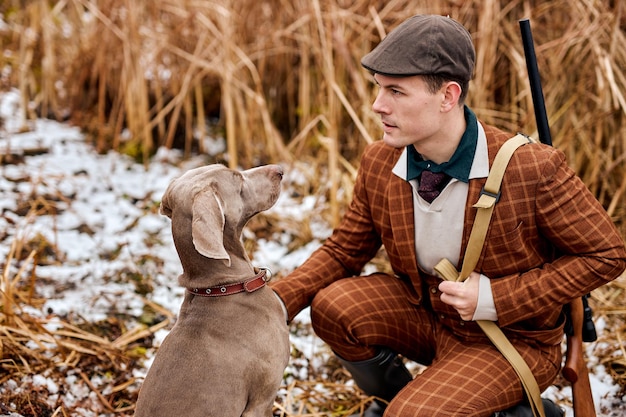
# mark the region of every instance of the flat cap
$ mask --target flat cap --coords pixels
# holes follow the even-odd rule
[[[417,75],[443,75],[459,81],[469,81],[473,74],[475,58],[475,51],[470,34],[465,27],[451,18],[437,15],[417,15],[409,18],[393,30],[368,54],[361,61],[362,66],[370,71],[384,75],[397,77]]]

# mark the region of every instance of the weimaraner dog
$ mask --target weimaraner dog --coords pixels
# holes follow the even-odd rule
[[[173,238],[183,269],[178,282],[187,289],[176,323],[161,345],[140,391],[135,413],[136,417],[267,417],[272,415],[272,407],[289,358],[289,337],[285,314],[280,302],[266,283],[269,278],[264,270],[253,267],[242,244],[242,230],[250,218],[274,205],[280,193],[282,169],[274,164],[239,172],[216,164],[193,169],[171,182],[163,196],[160,211],[171,218]]]

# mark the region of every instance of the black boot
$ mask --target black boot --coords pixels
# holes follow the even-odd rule
[[[412,376],[397,355],[388,349],[383,349],[374,358],[367,360],[355,362],[350,362],[338,357],[339,361],[351,374],[356,384],[363,392],[369,396],[375,396],[388,402],[392,400],[395,396],[406,384],[412,380]],[[387,404],[381,401],[375,401],[365,412],[364,417],[378,417],[382,416]]]
[[[504,411],[496,413],[493,417],[533,417],[532,409],[527,403],[523,403]],[[542,398],[542,402],[544,407],[545,415],[547,417],[563,417],[565,414],[564,410],[557,406],[555,403],[548,399]]]

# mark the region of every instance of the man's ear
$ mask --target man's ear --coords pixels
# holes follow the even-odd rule
[[[447,112],[458,106],[459,100],[462,93],[462,89],[459,83],[455,81],[447,81],[443,87],[444,99],[442,103],[442,111]]]
[[[192,208],[193,219],[192,220],[192,238],[194,246],[199,253],[208,258],[215,259],[221,259],[225,261],[230,268],[231,263],[231,259],[224,246],[223,241],[223,235],[225,223],[225,217],[221,202],[216,193],[208,190],[199,193],[194,197]]]

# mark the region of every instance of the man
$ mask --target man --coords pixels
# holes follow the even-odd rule
[[[383,139],[366,147],[356,180],[353,199],[339,227],[302,266],[272,286],[285,305],[289,320],[310,304],[313,330],[330,346],[364,392],[385,400],[371,406],[367,415],[404,416],[488,416],[524,401],[524,391],[513,368],[473,321],[495,320],[528,364],[542,390],[552,384],[560,368],[563,331],[562,306],[619,276],[626,267],[626,253],[622,239],[601,205],[568,166],[562,151],[540,144],[527,144],[516,151],[507,169],[484,246],[476,267],[464,283],[443,281],[432,268],[445,257],[460,269],[476,211],[474,207],[497,151],[511,135],[480,122],[464,102],[474,69],[475,53],[469,32],[456,21],[443,16],[417,15],[403,22],[361,61],[380,87],[372,109],[381,116]],[[359,277],[362,267],[373,258],[383,244],[395,275],[379,273]],[[399,359],[398,354],[428,367],[414,379]],[[444,182],[428,190],[420,190],[441,177]]]

